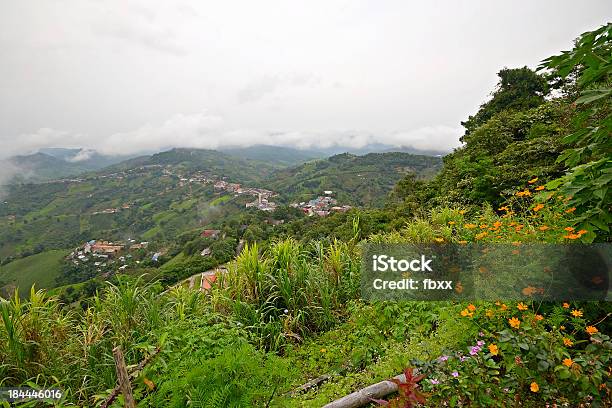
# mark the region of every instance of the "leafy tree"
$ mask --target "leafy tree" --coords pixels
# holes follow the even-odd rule
[[[575,101],[576,111],[575,131],[564,138],[563,143],[571,146],[557,159],[572,169],[567,174],[549,183],[548,188],[561,187],[562,192],[569,198],[568,206],[575,209],[576,221],[583,228],[591,230],[602,230],[609,234],[611,221],[610,210],[611,195],[609,187],[612,180],[612,111],[610,102],[612,95],[612,22],[596,30],[585,33],[578,39],[573,49],[547,59],[543,62],[541,69],[547,68],[553,70],[555,77],[566,78],[578,70],[576,85],[580,91],[580,95]]]
[[[466,129],[466,135],[472,132],[477,128],[485,123],[497,113],[507,110],[523,110],[535,107],[543,103],[545,97],[548,92],[548,86],[544,77],[525,66],[526,67],[511,69],[505,68],[498,72],[498,76],[500,79],[497,85],[497,89],[492,93],[492,98],[488,101],[481,105],[479,111],[462,124]]]

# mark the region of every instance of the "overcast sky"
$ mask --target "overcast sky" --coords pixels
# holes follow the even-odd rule
[[[177,146],[214,148],[220,145],[282,144],[306,147],[338,144],[357,146],[375,142],[446,150],[459,145],[460,123],[483,102],[496,83],[496,72],[504,67],[535,66],[545,57],[571,47],[573,39],[583,32],[604,24],[612,15],[612,1],[539,0],[501,1],[356,1],[254,1],[0,0],[0,156],[29,152],[44,146],[88,147],[111,153],[129,153]]]

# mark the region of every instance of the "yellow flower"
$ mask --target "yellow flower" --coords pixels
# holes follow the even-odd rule
[[[488,235],[488,232],[487,231],[483,231],[483,232],[476,234],[475,237],[477,239],[481,239]]]
[[[463,240],[458,241],[458,243],[462,245],[468,244],[467,243],[467,241]]]
[[[438,243],[443,243],[444,241],[444,239],[439,237],[435,237],[437,238],[434,238],[434,241]]]
[[[461,210],[460,209],[459,214],[464,215],[466,212],[466,210]]]
[[[521,302],[517,305],[518,310],[519,310],[523,311],[528,310],[528,306]]]
[[[563,365],[568,366],[566,367],[571,367],[573,364],[574,363],[572,359],[570,358],[567,358],[563,359]]]
[[[536,177],[528,181],[529,184],[535,184],[533,183],[537,182],[538,178]]]
[[[320,351],[322,353],[326,353],[327,350],[325,348],[321,348]]]
[[[563,342],[565,346],[569,347],[573,346],[573,341],[571,339],[567,338],[563,338]]]
[[[463,309],[461,312],[461,316],[466,317],[471,317],[473,316],[473,312],[471,312],[467,309]]]
[[[510,318],[512,319],[508,319],[510,326],[517,329],[520,327],[520,320],[515,317]]]
[[[598,333],[598,329],[596,327],[592,326],[587,326],[586,328],[586,332],[590,335],[592,335],[596,333]]]
[[[535,393],[537,393],[539,390],[539,386],[536,382],[532,382],[530,385],[530,390]]]
[[[487,309],[485,314],[486,314],[487,317],[491,318],[495,315],[494,314],[493,310],[489,309]]]
[[[565,330],[565,326],[563,325],[562,325],[558,328],[562,331]]]
[[[472,311],[472,312],[476,310],[476,308],[473,304],[469,304],[467,308],[470,310],[468,311]]]
[[[537,191],[541,191],[545,189],[545,186],[539,186],[534,189]]]
[[[498,346],[494,344],[490,344],[488,347],[491,354],[494,355],[498,355],[499,352],[498,347]]]
[[[566,302],[564,302],[562,306],[564,308],[568,309],[570,306],[570,304]]]
[[[573,311],[572,309],[571,315],[575,317],[581,317],[583,316],[583,312],[579,310],[574,309]]]
[[[449,221],[448,224],[450,225],[454,225],[457,223],[454,221]]]
[[[467,223],[468,224],[464,224],[464,227],[468,229],[472,229],[477,227],[476,226],[475,224]]]

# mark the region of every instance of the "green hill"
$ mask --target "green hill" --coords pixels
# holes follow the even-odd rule
[[[355,205],[369,205],[378,206],[383,204],[387,195],[398,181],[407,174],[413,173],[419,177],[426,178],[433,176],[442,167],[442,159],[438,157],[417,155],[399,152],[375,153],[358,156],[347,153],[341,154],[326,159],[306,163],[296,167],[277,171],[268,180],[269,185],[272,190],[277,191],[293,201],[306,201],[320,194],[325,190],[332,190],[339,202]]]
[[[37,288],[50,288],[55,286],[55,278],[59,275],[63,258],[67,255],[67,251],[63,250],[51,250],[23,258],[14,261],[0,267],[0,292],[4,292],[14,287],[19,287],[22,295],[26,295],[30,287],[35,283]]]

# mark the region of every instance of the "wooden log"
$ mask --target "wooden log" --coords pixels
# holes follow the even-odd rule
[[[398,385],[391,381],[385,380],[367,387],[327,404],[322,408],[356,408],[364,406],[372,402],[371,399],[377,399],[382,398],[398,390]],[[393,377],[401,382],[405,382],[406,378],[404,374]]]
[[[294,396],[301,393],[305,392],[313,388],[318,386],[323,382],[331,378],[331,375],[327,374],[318,377],[302,385],[296,389],[290,392],[289,395]]]
[[[158,347],[154,352],[139,363],[136,367],[132,369],[129,375],[130,380],[136,378],[138,374],[162,349]],[[119,394],[121,389],[119,383],[112,391],[106,399],[101,405],[100,408],[107,408],[116,398]]]
[[[135,408],[136,404],[132,393],[131,384],[125,363],[124,357],[120,346],[118,346],[113,349],[113,356],[114,356],[116,372],[120,389],[122,394],[123,394],[125,406],[127,408]]]

